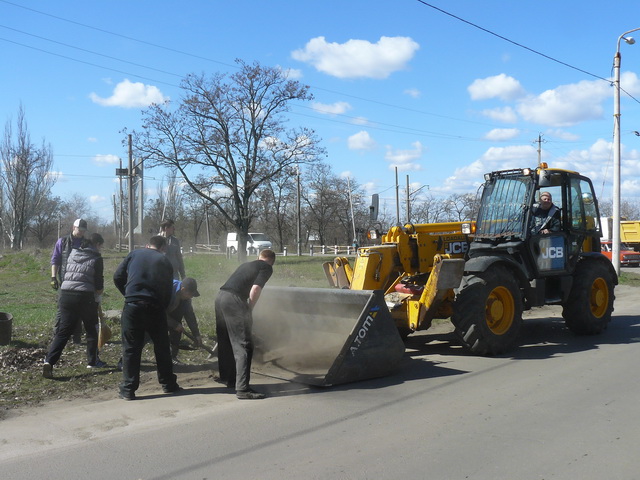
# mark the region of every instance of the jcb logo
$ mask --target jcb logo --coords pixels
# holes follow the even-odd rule
[[[445,254],[463,254],[467,252],[468,248],[468,243],[463,241],[459,241],[457,242],[452,242],[448,243],[445,247]]]
[[[564,254],[563,253],[563,247],[546,247],[548,248],[542,249],[542,257],[546,259],[563,258]]]

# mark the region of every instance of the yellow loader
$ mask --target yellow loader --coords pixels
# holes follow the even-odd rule
[[[460,343],[474,354],[491,355],[507,352],[519,340],[523,310],[546,305],[561,305],[566,326],[575,334],[597,334],[605,330],[611,320],[617,276],[609,260],[600,253],[601,227],[597,201],[591,181],[577,172],[550,168],[544,163],[537,167],[486,173],[476,221],[397,226],[392,228],[383,236],[381,245],[359,248],[354,267],[343,257],[323,264],[331,289],[264,289],[271,301],[255,313],[259,336],[265,340],[258,349],[262,371],[272,373],[277,366],[279,376],[324,385],[349,382],[388,374],[398,366],[403,353],[402,338],[416,331],[428,329],[435,318],[450,318]],[[539,196],[543,191],[552,194],[557,228],[542,228],[537,219],[540,214]],[[323,363],[307,370],[312,359],[324,358]],[[323,348],[328,345],[335,345],[334,350]]]

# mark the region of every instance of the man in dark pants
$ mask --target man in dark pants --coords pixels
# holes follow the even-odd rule
[[[83,239],[87,230],[87,222],[83,219],[79,218],[74,221],[72,232],[67,236],[59,238],[55,244],[51,259],[51,287],[57,291],[64,278],[67,262],[72,250],[80,248]],[[73,343],[77,344],[81,344],[82,328],[82,322],[79,322],[73,334]],[[54,329],[54,335],[56,334],[60,321],[59,309],[56,314]]]
[[[249,385],[252,356],[253,352],[252,329],[252,310],[257,302],[264,286],[272,274],[272,267],[275,262],[275,253],[271,250],[267,249],[260,252],[259,259],[240,265],[227,281],[221,288],[215,303],[218,350],[219,381],[236,390],[237,399],[260,399],[265,398],[264,394],[252,390]]]
[[[118,266],[114,275],[114,284],[125,297],[125,303],[121,318],[123,357],[123,380],[120,386],[120,397],[126,400],[135,400],[135,391],[139,388],[141,355],[145,342],[145,332],[153,341],[158,380],[165,393],[175,393],[183,389],[177,385],[177,378],[173,371],[166,317],[166,310],[171,300],[173,277],[173,268],[163,252],[166,246],[166,239],[161,236],[155,236],[150,239],[148,247],[132,251]]]
[[[168,329],[171,347],[171,352],[174,365],[180,365],[183,363],[178,360],[179,347],[183,333],[185,330],[181,320],[185,319],[190,330],[196,346],[202,346],[202,340],[196,316],[193,309],[192,302],[192,298],[200,296],[197,288],[197,282],[194,278],[186,277],[182,281],[173,279],[173,293],[171,302],[167,310],[167,317]]]

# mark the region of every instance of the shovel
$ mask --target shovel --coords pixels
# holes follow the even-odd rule
[[[209,357],[207,359],[209,360],[214,358],[214,355],[217,348],[217,341],[213,347],[213,348],[203,344],[200,344],[198,347],[203,349],[209,353]],[[183,330],[184,335],[188,338],[195,344],[197,344],[196,338],[190,333],[185,330],[187,329]]]

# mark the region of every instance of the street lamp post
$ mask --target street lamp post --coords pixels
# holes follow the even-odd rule
[[[620,273],[620,210],[621,196],[620,192],[621,176],[621,153],[620,130],[620,67],[621,63],[620,44],[622,38],[628,44],[634,44],[635,40],[631,37],[625,38],[625,35],[640,30],[640,28],[636,28],[628,31],[619,36],[617,40],[617,44],[616,53],[614,57],[614,168],[613,191],[612,254],[613,265],[618,276]]]

